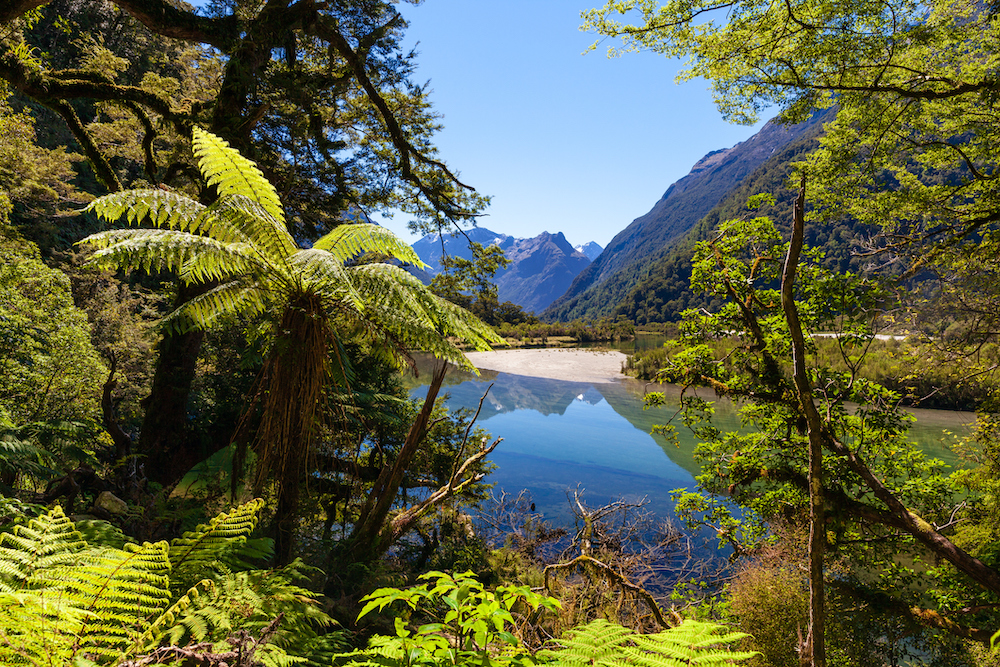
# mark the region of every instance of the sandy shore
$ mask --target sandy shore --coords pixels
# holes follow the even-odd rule
[[[503,350],[488,352],[472,352],[465,354],[477,368],[512,374],[577,382],[606,383],[625,377],[620,370],[627,356],[620,352],[583,349],[543,348],[541,349],[525,349]]]

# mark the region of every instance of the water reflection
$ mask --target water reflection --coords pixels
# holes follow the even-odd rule
[[[692,434],[681,426],[677,430],[679,443],[675,446],[649,434],[653,425],[668,420],[671,409],[643,410],[641,398],[648,385],[632,379],[598,385],[483,371],[481,376],[455,371],[447,379],[448,407],[476,409],[485,394],[478,424],[504,441],[490,458],[499,466],[489,480],[512,495],[527,488],[540,512],[553,522],[572,520],[566,495],[578,488],[584,489],[587,502],[593,507],[621,498],[631,501],[647,498],[650,510],[663,518],[672,515],[671,491],[683,487],[694,488],[699,467],[693,456],[696,443]],[[922,409],[911,435],[928,453],[954,465],[957,459],[947,446],[952,437],[944,431],[963,432],[975,415]],[[717,401],[715,425],[724,430],[737,430],[741,426],[732,403]],[[412,396],[422,398],[426,390],[414,386]],[[679,389],[667,387],[666,391],[678,395]]]

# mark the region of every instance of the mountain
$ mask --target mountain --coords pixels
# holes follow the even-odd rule
[[[471,260],[472,254],[468,243],[473,242],[486,246],[494,244],[500,244],[512,237],[483,228],[476,227],[465,231],[464,235],[445,235],[435,234],[429,234],[412,244],[412,248],[416,251],[421,260],[431,266],[426,270],[426,274],[432,277],[441,270],[441,259],[444,252],[449,255]]]
[[[442,269],[440,263],[443,252],[467,259],[472,259],[469,241],[487,245],[495,244],[500,246],[511,263],[508,267],[497,272],[495,278],[500,302],[510,301],[529,311],[540,312],[567,290],[576,276],[590,264],[590,259],[570,245],[561,232],[553,234],[545,232],[532,239],[515,238],[483,228],[473,228],[464,235],[442,237],[437,234],[428,235],[411,245],[420,258],[430,266],[426,271],[408,269],[426,283]],[[591,242],[584,247],[595,248],[600,254],[600,246]]]
[[[661,198],[648,213],[636,219],[614,238],[595,261],[574,280],[569,290],[552,304],[543,314],[543,319],[567,321],[580,317],[597,318],[610,315],[636,282],[648,273],[649,265],[680,240],[703,218],[750,175],[783,149],[806,135],[820,132],[825,114],[819,114],[806,122],[789,127],[770,120],[756,135],[730,148],[709,153],[696,163],[688,174],[669,187]]]
[[[588,257],[571,246],[561,232],[554,234],[544,232],[533,239],[520,239],[508,238],[499,244],[512,264],[497,273],[496,280],[499,302],[510,301],[519,305],[527,311],[540,312],[568,289],[577,275],[591,263]]]
[[[595,242],[589,242],[573,248],[584,255],[592,261],[596,260],[598,256],[602,253],[603,249],[600,245]]]
[[[685,309],[704,307],[714,310],[718,305],[704,295],[690,291],[689,283],[695,243],[710,238],[720,222],[747,215],[746,202],[750,196],[763,192],[774,194],[776,205],[763,207],[753,214],[770,216],[785,239],[790,234],[792,205],[797,191],[788,186],[794,163],[800,161],[817,146],[822,127],[817,125],[780,150],[733,189],[679,241],[661,250],[629,282],[621,293],[601,293],[614,282],[610,280],[598,287],[595,293],[598,298],[614,298],[612,314],[624,316],[637,323],[676,321]],[[874,234],[876,230],[864,227],[851,218],[839,217],[816,224],[807,225],[805,242],[809,247],[821,249],[825,255],[821,263],[827,268],[838,272],[867,270],[866,259],[855,254],[857,239]]]

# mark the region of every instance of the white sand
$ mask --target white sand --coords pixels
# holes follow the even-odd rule
[[[622,365],[626,359],[626,355],[620,352],[584,349],[543,348],[539,349],[524,349],[500,350],[489,352],[472,352],[465,354],[478,369],[491,370],[512,374],[577,382],[606,383],[625,377],[621,372]]]

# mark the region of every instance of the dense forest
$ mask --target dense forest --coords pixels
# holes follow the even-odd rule
[[[435,149],[436,113],[412,76],[416,57],[400,48],[406,22],[393,3],[215,0],[198,9],[177,0],[18,0],[0,3],[0,663],[6,665],[530,665],[993,665],[1000,618],[1000,429],[994,411],[998,242],[996,78],[999,26],[994,7],[974,3],[842,2],[614,2],[585,14],[585,27],[630,49],[688,57],[687,75],[711,80],[721,112],[739,123],[775,106],[790,124],[824,113],[824,121],[753,173],[650,270],[607,288],[619,311],[594,325],[545,325],[498,300],[489,276],[504,259],[486,247],[428,287],[400,267],[422,264],[412,249],[370,219],[393,210],[425,233],[468,229],[489,200],[460,179]],[[449,365],[474,372],[462,351],[562,333],[581,339],[632,336],[634,324],[676,320],[678,339],[660,353],[648,375],[682,387],[680,410],[663,411],[663,437],[685,427],[697,433],[703,470],[698,489],[677,490],[679,527],[641,532],[626,502],[591,509],[575,495],[576,527],[547,525],[526,497],[490,496],[490,454],[500,441],[439,401]],[[957,445],[969,465],[950,474],[908,441],[906,404],[937,396],[976,404],[979,426]],[[706,526],[731,556],[725,568],[646,586],[641,577]],[[700,386],[737,402],[746,430],[720,432]],[[411,401],[403,380],[419,357],[430,359],[426,400]],[[932,333],[917,343],[875,338],[898,331]],[[495,532],[474,531],[471,515],[491,511]],[[649,407],[665,404],[664,393],[650,392]]]

